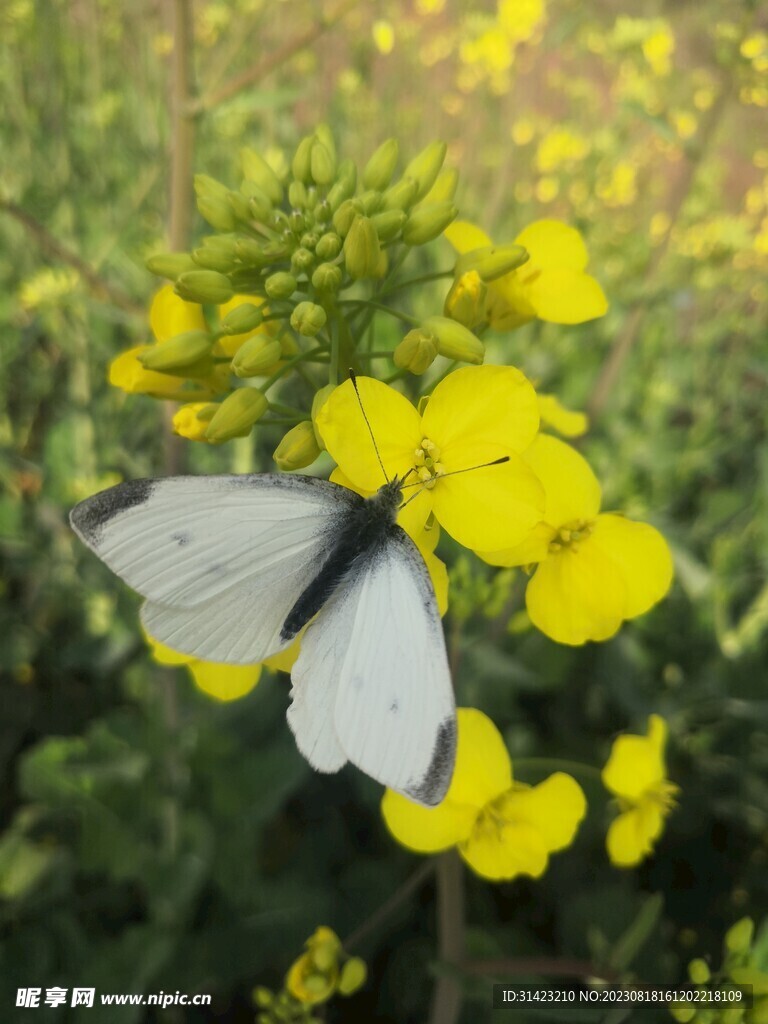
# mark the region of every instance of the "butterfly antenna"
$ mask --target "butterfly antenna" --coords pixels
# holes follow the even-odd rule
[[[364,419],[376,453],[377,458],[387,483],[389,483],[389,478],[383,463],[373,432],[360,396],[355,371],[350,368],[348,372]]]
[[[454,475],[502,464],[510,461],[510,456],[504,456],[486,463],[449,472],[440,474],[435,478],[437,480]],[[424,483],[422,480],[408,484],[404,484],[401,489],[417,486]]]

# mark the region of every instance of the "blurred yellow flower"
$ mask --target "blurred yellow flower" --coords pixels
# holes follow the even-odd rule
[[[586,139],[569,129],[560,127],[553,127],[539,141],[536,154],[536,166],[540,173],[547,174],[582,160],[589,154],[589,145]]]
[[[555,395],[549,394],[537,393],[538,405],[541,424],[552,428],[565,437],[577,437],[582,435],[586,432],[589,422],[585,413],[570,410],[565,407]]]
[[[664,752],[667,735],[667,725],[663,718],[654,714],[649,717],[647,736],[623,735],[616,739],[602,774],[603,784],[617,799],[621,814],[610,824],[607,836],[607,849],[612,864],[621,867],[631,867],[641,862],[651,851],[662,830],[665,819],[673,808],[679,788],[666,779]]]
[[[407,477],[404,497],[409,502],[399,521],[412,537],[418,537],[431,514],[460,543],[469,548],[481,547],[487,539],[506,535],[521,540],[539,519],[544,500],[539,483],[519,455],[530,443],[539,427],[535,391],[522,373],[513,367],[473,366],[456,370],[437,385],[422,414],[402,395],[385,384],[368,377],[357,378],[360,397],[389,477]],[[356,490],[374,492],[385,482],[372,442],[365,435],[360,407],[350,380],[335,389],[316,415],[316,423],[328,451]],[[504,457],[508,462],[456,474]]]
[[[393,25],[389,21],[383,20],[378,20],[373,23],[372,30],[372,35],[374,43],[377,49],[381,54],[386,55],[390,54],[394,48],[395,42],[395,34]]]
[[[497,11],[498,23],[506,34],[513,42],[518,43],[530,40],[544,18],[545,12],[544,0],[499,0]]]
[[[631,205],[637,199],[637,166],[629,160],[620,160],[611,164],[609,170],[599,178],[596,187],[596,194],[608,207],[618,207]]]
[[[490,718],[475,708],[459,708],[456,765],[451,785],[443,802],[435,808],[425,808],[390,790],[386,790],[381,806],[383,817],[394,838],[409,849],[422,853],[437,853],[455,846],[466,863],[482,877],[492,880],[508,880],[522,874],[537,878],[546,870],[550,854],[569,846],[586,811],[586,802],[582,791],[573,778],[559,771],[534,787],[513,782],[511,761],[499,732]]]
[[[675,37],[667,24],[661,24],[659,28],[647,37],[642,44],[643,55],[657,77],[667,76],[671,70],[671,58],[675,48]]]
[[[540,434],[523,457],[543,484],[546,495],[545,517],[520,545],[506,550],[478,551],[479,556],[491,564],[505,566],[538,564],[526,588],[526,608],[535,627],[557,642],[572,645],[608,639],[617,632],[623,621],[643,614],[665,595],[671,584],[673,571],[670,552],[662,535],[650,525],[629,520],[616,513],[599,513],[601,497],[600,485],[585,459],[574,448],[551,436]]]
[[[522,231],[513,242],[528,250],[530,260],[519,268],[489,284],[486,312],[491,328],[509,330],[536,318],[560,324],[575,324],[584,322],[604,315],[608,307],[607,300],[598,282],[586,272],[589,254],[578,230],[558,221],[546,219],[534,222]],[[493,244],[485,232],[468,222],[456,221],[446,229],[445,236],[459,254]]]
[[[339,974],[338,956],[341,950],[341,943],[336,934],[329,927],[319,926],[306,943],[307,951],[294,962],[286,976],[286,989],[291,995],[302,1003],[309,1006],[325,1002],[333,995],[337,985]]]

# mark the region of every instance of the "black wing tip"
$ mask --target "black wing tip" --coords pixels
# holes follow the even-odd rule
[[[444,799],[450,785],[455,765],[457,734],[456,718],[455,714],[441,722],[439,727],[430,763],[424,776],[417,784],[406,789],[406,796],[427,807],[437,806]]]
[[[72,509],[69,515],[70,525],[77,535],[87,544],[92,546],[97,544],[104,526],[115,516],[131,508],[145,503],[151,495],[155,481],[148,478],[121,483],[100,492],[82,501]]]

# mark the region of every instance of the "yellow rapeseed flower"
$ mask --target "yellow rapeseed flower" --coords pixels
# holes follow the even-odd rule
[[[673,807],[679,788],[667,780],[664,757],[667,729],[665,720],[656,714],[649,716],[647,736],[623,735],[615,740],[608,760],[602,772],[603,784],[617,798],[620,813],[610,825],[607,836],[607,849],[612,864],[621,867],[631,867],[641,862],[651,851],[663,828],[664,821]]]
[[[542,426],[550,427],[565,437],[578,437],[585,433],[589,424],[588,418],[585,413],[569,410],[563,405],[555,395],[551,394],[537,393],[540,419]]]
[[[540,483],[519,455],[527,448],[538,430],[537,399],[531,384],[517,368],[499,366],[473,366],[456,370],[437,385],[422,414],[396,390],[370,377],[357,379],[360,397],[389,477],[407,477],[404,498],[410,501],[400,521],[412,538],[419,535],[431,514],[460,543],[469,548],[510,546],[522,540],[539,519],[544,500]],[[333,392],[316,415],[316,423],[328,451],[356,490],[374,492],[384,483],[382,470],[364,426],[361,411],[351,381],[347,381]],[[507,462],[468,472],[460,472],[504,457]],[[497,544],[498,538],[515,538]]]
[[[296,999],[307,1006],[316,1005],[327,1001],[335,992],[339,977],[339,956],[342,944],[333,930],[321,925],[306,942],[306,951],[293,963],[286,976],[286,989]]]
[[[543,484],[547,504],[543,519],[521,544],[503,551],[479,551],[480,557],[494,565],[509,566],[538,564],[526,588],[526,608],[533,624],[551,638],[563,644],[580,645],[589,640],[606,640],[615,634],[623,621],[643,614],[664,596],[672,583],[672,562],[667,543],[657,529],[613,513],[600,513],[601,491],[598,481],[584,458],[574,448],[551,436],[540,434],[523,457]]]
[[[524,265],[489,284],[486,306],[486,317],[491,327],[500,330],[509,330],[537,318],[545,321],[562,324],[576,324],[603,316],[609,307],[599,282],[586,272],[588,253],[581,234],[574,228],[555,220],[544,219],[532,223],[519,234],[513,242],[527,249],[530,259]],[[493,244],[486,233],[468,222],[458,221],[446,228],[445,237],[461,255]]]
[[[509,880],[521,874],[539,878],[546,869],[550,854],[569,846],[586,811],[586,803],[582,790],[571,776],[558,772],[533,787],[514,782],[511,762],[499,731],[485,714],[473,708],[459,708],[457,712],[458,731],[456,765],[451,785],[443,802],[435,808],[425,808],[388,789],[382,799],[382,813],[387,826],[397,841],[412,850],[422,853],[436,853],[456,846],[461,856],[476,873],[490,880]]]

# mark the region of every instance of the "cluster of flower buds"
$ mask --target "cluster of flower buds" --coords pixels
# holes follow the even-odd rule
[[[330,928],[320,925],[306,943],[306,951],[294,963],[288,971],[284,989],[277,993],[259,985],[254,991],[253,998],[259,1010],[256,1024],[279,1024],[283,1022],[299,1022],[312,1024],[320,1019],[313,1015],[312,1009],[323,1005],[336,995],[351,996],[365,984],[367,970],[364,961],[357,957],[350,957],[345,953],[337,936]]]

